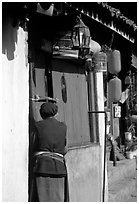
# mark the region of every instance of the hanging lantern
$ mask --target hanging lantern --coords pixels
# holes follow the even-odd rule
[[[118,102],[121,98],[121,92],[122,94],[121,85],[121,80],[117,77],[115,77],[109,81],[108,86],[108,100],[111,102]]]
[[[87,49],[91,48],[89,47],[90,45],[90,31],[88,27],[84,24],[80,17],[77,17],[77,24],[74,26],[73,31],[72,37],[73,47],[75,49],[85,48]]]
[[[108,59],[107,57],[108,61],[108,72],[112,74],[118,74],[121,70],[121,58],[120,51],[116,50],[113,51],[108,53]]]

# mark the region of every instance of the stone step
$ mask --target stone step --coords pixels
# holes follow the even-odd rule
[[[129,202],[131,201],[136,202],[137,200],[137,180],[136,175],[137,177],[136,171],[135,174],[129,177],[126,177],[113,183],[114,184],[109,185],[108,190],[109,188],[108,193],[108,202]]]
[[[136,171],[136,159],[123,159],[125,160],[117,161],[117,165],[115,166],[113,166],[113,161],[108,161],[107,163],[108,177],[108,181],[109,185],[115,182],[124,178],[125,177],[129,177],[133,175]]]

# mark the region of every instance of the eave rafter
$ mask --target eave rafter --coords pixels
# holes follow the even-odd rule
[[[105,19],[103,19],[103,17],[105,14],[100,13],[98,14],[95,10],[95,15],[94,12],[93,7],[92,5],[92,10],[87,10],[87,9],[83,7],[83,4],[79,4],[81,5],[79,6],[71,2],[66,2],[66,5],[80,13],[85,15],[100,23],[114,31],[133,43],[135,42],[135,37],[132,36],[135,35],[135,34],[137,30],[137,25],[131,20],[126,17],[121,13],[119,9],[114,8],[110,6],[106,3],[102,2],[93,2],[98,5],[97,6],[101,7],[99,8],[104,10],[102,11],[106,11],[106,16],[107,14],[110,18],[105,23]],[[119,24],[122,23],[122,28],[117,24],[121,25]],[[132,30],[132,34],[130,36],[129,32],[131,32]],[[124,29],[127,27],[128,27],[128,29]],[[117,23],[114,22],[117,21]],[[85,5],[85,2],[84,3]]]

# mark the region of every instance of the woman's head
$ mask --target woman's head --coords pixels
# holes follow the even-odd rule
[[[47,103],[43,103],[40,108],[40,114],[43,119],[54,116],[57,114],[58,110],[58,106],[54,103],[50,102],[45,102]]]

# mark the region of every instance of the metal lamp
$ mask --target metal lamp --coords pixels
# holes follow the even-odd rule
[[[90,46],[90,39],[91,39],[90,35],[90,31],[88,27],[84,24],[80,17],[77,17],[77,24],[73,27],[72,38],[73,47],[74,49],[78,49],[79,51],[79,55],[83,56],[82,57],[89,53],[89,48],[90,50],[89,44]]]

